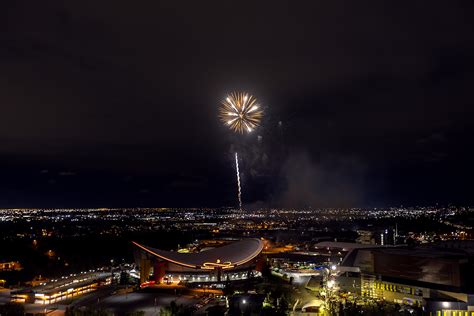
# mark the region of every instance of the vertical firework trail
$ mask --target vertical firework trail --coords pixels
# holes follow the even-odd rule
[[[219,109],[219,116],[222,122],[226,124],[230,129],[237,133],[243,134],[246,133],[250,133],[256,129],[260,124],[263,115],[263,111],[260,104],[257,101],[255,97],[245,92],[234,93],[228,94],[226,98],[221,101],[221,105]],[[237,175],[239,210],[242,211],[242,197],[238,157],[238,153],[235,151],[235,162]]]
[[[238,193],[239,206],[239,210],[242,211],[242,205],[241,188],[240,175],[238,159],[238,154],[239,153],[235,152],[235,160],[237,177]]]

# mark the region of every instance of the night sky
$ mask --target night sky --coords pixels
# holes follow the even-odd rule
[[[244,202],[248,207],[317,207],[473,204],[474,68],[474,3],[470,1],[287,1],[92,1],[0,1],[0,207],[108,207],[134,206],[167,207],[231,206],[237,204],[233,152],[237,149],[241,154]],[[228,92],[245,90],[252,94],[266,107],[262,127],[249,135],[237,136],[220,123],[217,114],[218,105]]]

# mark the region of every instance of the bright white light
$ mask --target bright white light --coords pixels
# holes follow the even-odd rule
[[[227,121],[227,124],[230,125],[238,118],[234,118],[234,119]]]
[[[246,300],[244,298],[242,301],[243,304],[246,304]]]
[[[247,112],[250,113],[258,109],[258,107],[259,106],[256,105],[252,106],[252,108]]]
[[[332,265],[331,267],[331,271],[332,269],[333,271],[337,269],[336,265]]]
[[[226,100],[227,102],[231,103],[231,101],[229,97],[227,97]]]
[[[442,306],[445,308],[449,308],[450,307],[450,303],[448,302],[442,302]]]
[[[251,132],[252,130],[252,128],[248,125],[250,124],[246,124],[248,123],[244,121],[243,124],[244,122],[245,127],[246,127],[248,132]]]

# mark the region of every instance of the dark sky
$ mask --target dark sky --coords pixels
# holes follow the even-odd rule
[[[237,149],[241,154],[244,200],[248,206],[380,206],[446,203],[473,204],[474,32],[474,5],[472,1],[286,1],[88,1],[18,1],[0,1],[0,207],[153,206],[226,206],[237,204],[232,152]],[[261,128],[250,135],[237,137],[221,125],[217,117],[217,106],[226,93],[242,89],[254,94],[265,107],[265,119]]]

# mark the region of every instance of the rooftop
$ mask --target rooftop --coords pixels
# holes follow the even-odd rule
[[[212,270],[219,267],[223,269],[232,268],[246,263],[259,255],[263,248],[263,241],[256,239],[245,239],[224,246],[203,251],[196,253],[181,253],[162,250],[146,246],[133,242],[136,246],[152,255],[167,261],[183,266],[191,268]]]

